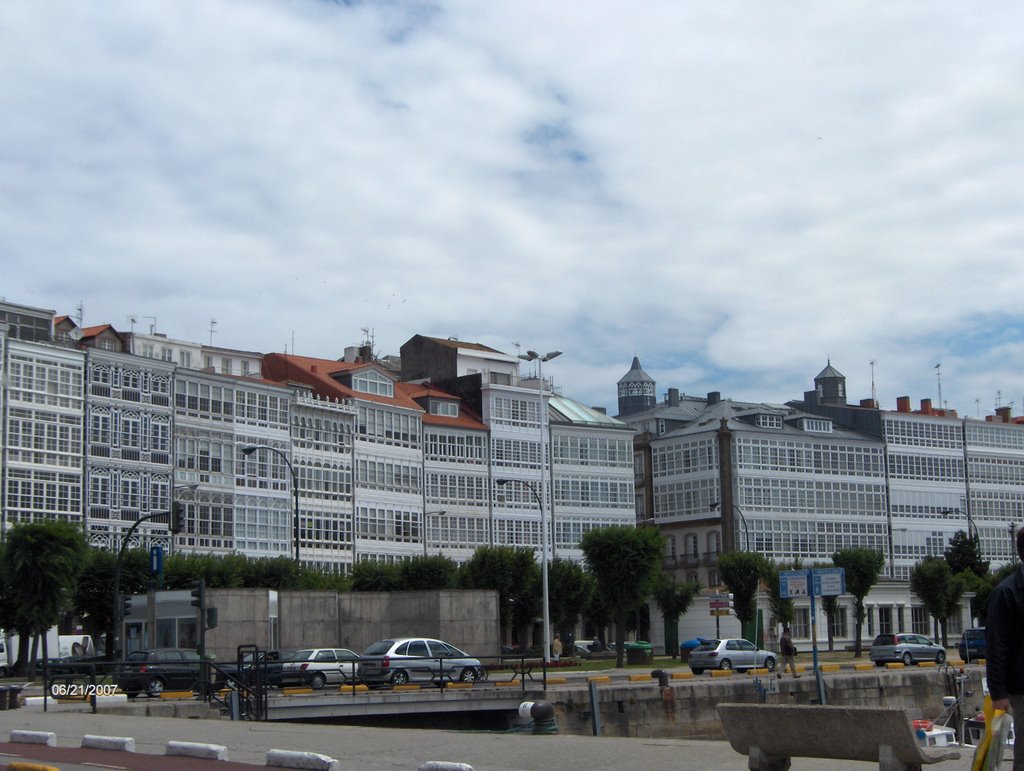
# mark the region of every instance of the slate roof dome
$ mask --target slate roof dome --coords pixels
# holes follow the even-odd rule
[[[618,382],[618,411],[620,416],[641,412],[656,406],[656,381],[652,378],[642,369],[638,357],[635,355],[630,369]]]

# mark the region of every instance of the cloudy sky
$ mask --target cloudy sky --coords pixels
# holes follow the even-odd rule
[[[81,305],[84,325],[108,323],[199,341],[231,347],[337,358],[370,328],[378,352],[391,354],[416,333],[484,343],[505,351],[562,349],[566,354],[544,369],[567,394],[615,412],[616,384],[636,354],[659,388],[745,400],[780,401],[799,397],[828,360],[847,376],[851,400],[870,397],[872,365],[881,406],[892,408],[898,395],[941,400],[964,415],[988,414],[999,403],[1024,412],[1024,4],[1013,2],[657,2],[454,0],[419,2],[299,0],[6,0],[0,11],[0,297],[73,315]]]

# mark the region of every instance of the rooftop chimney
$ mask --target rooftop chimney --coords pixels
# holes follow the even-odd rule
[[[680,401],[679,398],[679,392],[678,388],[668,388],[668,406],[675,407],[679,406]]]
[[[901,396],[897,398],[897,411],[903,413],[911,413],[910,400],[910,396]]]
[[[717,391],[707,392],[707,402],[709,406],[716,404],[721,400],[720,392]]]

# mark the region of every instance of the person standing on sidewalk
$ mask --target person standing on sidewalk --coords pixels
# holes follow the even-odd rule
[[[796,653],[796,649],[793,643],[790,628],[788,624],[784,624],[782,634],[780,638],[780,651],[783,661],[782,671],[779,674],[780,679],[785,672],[788,666],[791,670],[794,678],[798,677],[795,660]]]
[[[562,653],[563,648],[559,634],[556,633],[552,645],[552,659],[555,663],[559,661]]]
[[[1013,771],[1024,771],[1024,662],[1024,527],[1019,527],[1015,534],[1016,550],[1021,561],[1016,570],[999,584],[991,593],[986,618],[986,677],[993,708],[1012,713],[1015,737]]]

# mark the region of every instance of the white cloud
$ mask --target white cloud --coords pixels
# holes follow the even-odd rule
[[[392,353],[413,333],[455,335],[510,350],[512,342],[567,351],[550,369],[567,394],[615,410],[615,385],[635,354],[664,389],[775,401],[799,397],[828,358],[848,376],[851,397],[870,397],[870,361],[875,360],[880,400],[890,406],[898,395],[937,398],[934,364],[943,361],[943,400],[967,415],[1024,390],[1021,377],[1022,210],[1019,75],[1024,69],[1022,10],[1009,1],[973,8],[927,2],[806,6],[649,4],[508,2],[342,3],[300,0],[71,3],[24,1],[0,5],[0,238],[6,299],[71,312],[82,301],[86,323],[123,323],[128,314],[153,317],[171,336],[204,340],[215,317],[218,343],[258,351],[284,348],[332,357],[373,327],[379,348]]]

